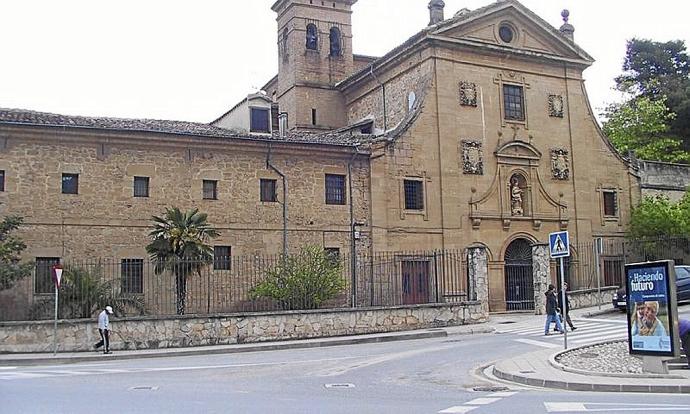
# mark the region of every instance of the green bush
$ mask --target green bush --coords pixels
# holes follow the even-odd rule
[[[283,309],[292,310],[314,309],[318,308],[325,302],[335,297],[345,289],[346,283],[342,275],[342,267],[340,262],[327,254],[320,248],[316,246],[310,246],[302,249],[299,254],[287,257],[276,266],[267,272],[266,279],[251,290],[250,294],[253,299],[266,298],[274,300],[280,304]]]

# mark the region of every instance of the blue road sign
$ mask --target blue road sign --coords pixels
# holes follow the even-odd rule
[[[550,233],[549,240],[550,258],[557,258],[566,257],[570,256],[569,241],[568,231],[562,231],[560,232]]]

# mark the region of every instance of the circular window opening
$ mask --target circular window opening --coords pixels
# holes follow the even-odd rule
[[[513,41],[514,37],[513,29],[506,25],[504,25],[499,28],[499,36],[502,41],[506,43],[510,43]]]

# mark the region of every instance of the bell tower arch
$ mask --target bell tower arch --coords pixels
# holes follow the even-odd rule
[[[279,69],[276,96],[281,112],[288,112],[288,128],[292,130],[306,130],[315,131],[333,129],[345,126],[347,121],[343,95],[333,86],[354,72],[354,64],[352,48],[352,26],[351,21],[352,7],[358,0],[277,0],[271,8],[277,15],[277,33],[279,56]]]

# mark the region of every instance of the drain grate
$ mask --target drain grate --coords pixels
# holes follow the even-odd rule
[[[505,391],[509,390],[509,388],[504,386],[477,386],[472,388],[474,390],[472,391],[485,392],[496,392]]]
[[[136,387],[131,387],[130,390],[135,391],[153,391],[158,390],[158,387],[156,386],[134,386]]]
[[[335,383],[333,384],[325,384],[325,388],[332,389],[340,389],[351,388],[355,388],[355,385],[350,383]]]

